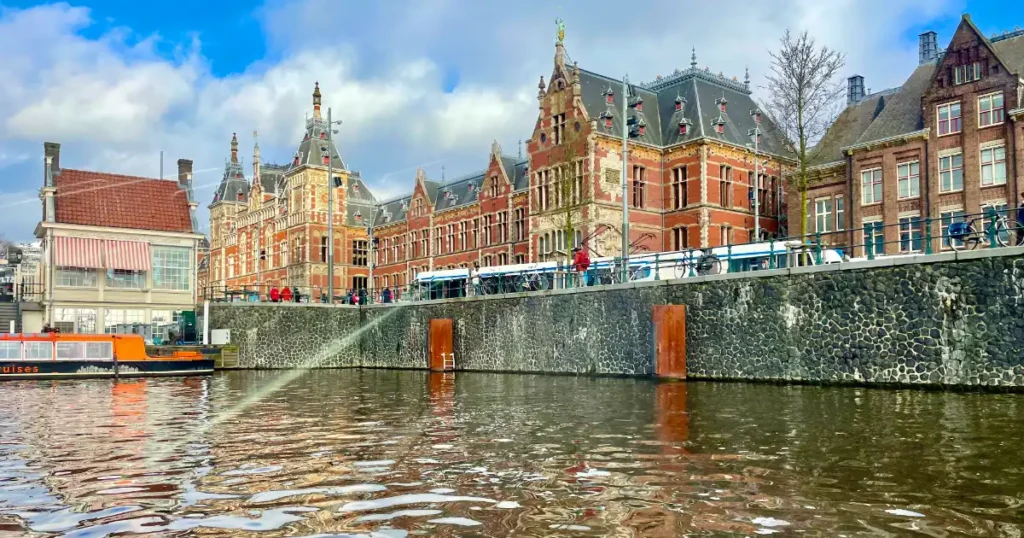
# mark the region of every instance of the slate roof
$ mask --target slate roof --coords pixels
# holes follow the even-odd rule
[[[810,161],[810,166],[818,166],[846,160],[842,148],[854,145],[868,129],[883,110],[888,102],[897,93],[898,89],[889,89],[869,95],[857,103],[848,105],[839,115],[819,142],[813,149]]]
[[[225,171],[220,183],[215,191],[211,206],[219,202],[247,202],[249,193],[249,183],[246,179],[241,164],[236,160],[234,161],[228,161],[225,165]]]
[[[434,211],[439,212],[466,206],[477,202],[480,190],[486,177],[485,170],[442,183],[430,180],[424,181],[428,196],[432,202]],[[412,196],[410,194],[381,202],[377,207],[378,213],[374,226],[382,226],[406,220]],[[521,191],[528,188],[527,161],[503,155],[502,163],[513,184],[513,192]]]
[[[144,230],[192,233],[193,229],[186,191],[175,181],[70,169],[63,168],[59,175],[54,175],[55,194],[55,221],[59,223]]]
[[[745,146],[753,142],[748,132],[755,126],[749,111],[761,108],[753,99],[745,84],[712,73],[708,70],[692,67],[648,83],[630,87],[631,97],[627,105],[626,121],[630,128],[633,140],[661,147],[669,146],[703,138],[717,139],[738,146]],[[612,136],[622,136],[622,81],[579,68],[582,101],[590,119],[597,121],[599,130]],[[790,155],[781,136],[769,117],[762,113],[760,147],[763,152],[779,155]],[[720,136],[714,128],[719,118],[724,121],[724,132]],[[686,134],[680,134],[680,122],[686,120],[689,125]],[[720,112],[719,101],[724,98],[726,102],[726,112]],[[612,93],[613,104],[606,103],[608,92]],[[607,117],[612,119],[610,128],[604,126]],[[645,125],[644,134],[639,133],[639,125]],[[681,104],[681,110],[676,110],[677,99]],[[637,111],[638,100],[642,104]]]
[[[354,174],[350,176],[347,188],[347,201],[346,224],[350,226],[368,226],[374,217],[375,210],[379,212],[376,208],[376,201],[364,182],[358,174]]]
[[[306,120],[306,129],[304,137],[294,155],[290,168],[295,168],[303,165],[326,166],[323,157],[329,152],[331,156],[333,167],[340,170],[348,170],[338,151],[333,139],[329,145],[327,139],[327,119],[314,117]],[[295,162],[294,157],[298,157],[298,163]]]
[[[1019,30],[1004,35],[996,36],[990,39],[990,43],[1001,61],[1005,63],[1008,69],[1017,74],[1024,76],[1024,30]]]
[[[854,145],[862,144],[885,139],[922,130],[924,126],[924,121],[921,103],[922,95],[929,88],[938,65],[938,61],[932,61],[918,66],[904,83],[888,101],[883,109],[872,123],[858,139]]]

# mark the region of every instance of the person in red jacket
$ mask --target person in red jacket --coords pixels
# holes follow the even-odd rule
[[[280,298],[285,302],[291,302],[293,297],[293,293],[290,287],[284,286]]]
[[[279,289],[274,285],[270,290],[269,294],[269,298],[271,302],[280,302],[280,293]]]
[[[577,286],[586,286],[586,272],[590,264],[589,256],[585,249],[579,247],[573,248],[573,257],[572,268],[577,274]]]

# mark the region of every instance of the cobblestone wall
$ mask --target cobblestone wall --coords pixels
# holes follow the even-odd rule
[[[1024,386],[1024,249],[1003,249],[999,252],[974,253],[913,258],[652,283],[606,289],[412,304],[347,307],[215,306],[212,321],[243,328],[242,364],[254,367],[282,367],[298,364],[328,342],[351,341],[322,365],[409,368],[426,368],[426,329],[431,318],[454,318],[457,369],[588,374],[649,375],[654,369],[651,309],[656,304],[687,304],[687,359],[690,378],[953,385]],[[252,333],[258,327],[274,327],[280,338],[267,340]],[[351,337],[360,326],[358,338]]]

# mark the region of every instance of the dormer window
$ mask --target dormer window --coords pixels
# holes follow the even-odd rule
[[[360,190],[358,182],[352,182],[351,184],[354,193],[359,193]]]
[[[613,117],[610,111],[604,111],[600,117],[603,121],[605,128],[610,129],[612,128],[612,121]]]
[[[678,111],[682,111],[682,109],[686,101],[683,97],[677,94],[677,96],[675,100],[675,111],[680,112]]]
[[[244,195],[242,192],[238,192],[237,195],[237,201],[243,201],[244,199]]]
[[[638,132],[639,136],[644,136],[646,128],[646,126],[642,124],[638,126]]]
[[[754,122],[754,123],[759,125],[761,122],[762,117],[762,113],[759,109],[755,109],[750,112],[751,116]]]
[[[716,132],[720,135],[724,134],[725,119],[721,115],[714,120],[713,126]]]
[[[321,132],[320,135],[320,139],[326,139],[326,132]]]
[[[361,222],[362,220],[362,216],[360,211],[358,210],[357,210],[354,215],[354,218],[356,222]]]
[[[691,122],[688,119],[684,118],[678,122],[679,128],[679,135],[687,135],[689,128]]]
[[[726,113],[727,109],[727,104],[728,102],[724,95],[720,98],[716,99],[716,104],[719,108],[721,113]]]
[[[958,66],[954,68],[954,81],[956,85],[962,84],[975,81],[981,79],[981,67],[980,62],[974,62],[969,64]]]
[[[608,104],[614,104],[614,91],[609,87],[602,93],[605,97],[607,105]]]
[[[642,98],[638,97],[637,97],[630,106],[634,108],[635,108],[635,110],[639,112],[643,110],[643,102]]]
[[[328,163],[329,165],[329,156],[327,155],[323,155],[323,164],[327,165]]]

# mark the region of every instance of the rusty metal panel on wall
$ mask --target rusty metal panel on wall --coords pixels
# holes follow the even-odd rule
[[[654,326],[655,370],[657,376],[662,377],[686,378],[686,305],[658,305],[653,307],[652,317]]]
[[[453,319],[431,319],[429,327],[428,345],[429,367],[432,370],[441,371],[454,369],[453,326]]]

